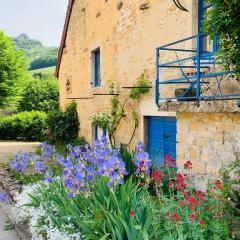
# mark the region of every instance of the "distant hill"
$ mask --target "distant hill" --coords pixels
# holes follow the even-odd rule
[[[13,37],[13,42],[16,48],[19,49],[23,50],[26,54],[29,64],[29,70],[33,70],[38,69],[49,67],[56,66],[57,59],[58,53],[58,48],[56,47],[47,47],[43,45],[40,41],[33,39],[32,39],[26,34],[22,34],[17,37]]]

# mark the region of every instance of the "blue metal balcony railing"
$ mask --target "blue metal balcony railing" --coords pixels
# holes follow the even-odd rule
[[[217,41],[212,41],[211,46],[211,50],[204,50],[203,43],[207,35],[201,33],[175,42],[170,43],[156,49],[156,84],[155,101],[158,105],[160,100],[191,101],[212,100],[240,98],[240,93],[224,93],[223,84],[224,74],[226,78],[234,72],[229,72],[221,71],[219,65],[219,61],[216,63]],[[181,94],[176,96],[176,94],[172,97],[165,97],[161,95],[161,85],[174,85],[174,84],[183,86]],[[164,80],[163,69],[169,69],[169,73],[171,73],[171,69],[175,69],[179,70],[178,76],[170,79]],[[163,52],[168,53],[163,56],[165,60],[167,56],[171,56],[174,51],[177,59],[175,60],[161,63],[161,55]],[[196,49],[186,49],[186,47],[179,47],[179,45],[187,45],[186,41],[196,42]],[[185,55],[184,57],[179,57],[178,54]],[[191,75],[189,75],[189,71],[191,71]]]

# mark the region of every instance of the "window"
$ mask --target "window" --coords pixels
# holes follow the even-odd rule
[[[200,39],[200,53],[216,52],[218,49],[218,37],[216,36],[212,39],[209,38],[209,36],[202,36]],[[205,17],[206,19],[207,13],[208,10],[213,7],[213,5],[206,2],[206,0],[199,0],[198,3],[198,33],[200,34],[202,33],[203,21]]]
[[[101,69],[100,56],[101,58],[100,53],[100,48],[97,49],[92,52],[92,83],[93,87],[99,87],[101,84]]]
[[[94,142],[99,139],[101,139],[102,135],[105,135],[106,137],[106,132],[107,134],[106,130],[101,129],[100,127],[96,125],[97,126],[93,125],[93,142]]]

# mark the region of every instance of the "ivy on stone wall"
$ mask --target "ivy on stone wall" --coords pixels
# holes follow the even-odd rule
[[[240,77],[240,16],[240,0],[207,0],[208,4],[213,4],[213,7],[208,11],[206,20],[204,22],[204,30],[212,36],[217,35],[219,39],[219,50],[217,58],[223,67],[224,66],[226,71],[235,71],[237,76]]]

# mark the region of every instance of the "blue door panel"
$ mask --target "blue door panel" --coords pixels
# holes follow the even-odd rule
[[[151,158],[155,167],[157,167],[161,166],[164,162],[164,156],[168,154],[169,155],[173,158],[176,159],[176,129],[177,131],[176,124],[176,118],[174,117],[148,117],[148,151]]]

